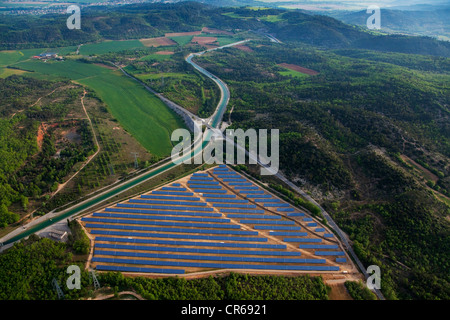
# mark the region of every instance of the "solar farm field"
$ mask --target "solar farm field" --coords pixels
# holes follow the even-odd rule
[[[84,216],[79,220],[95,243],[88,264],[100,271],[116,271],[152,275],[187,275],[209,271],[243,270],[247,272],[294,273],[299,272],[333,274],[358,272],[340,244],[328,229],[304,212],[277,198],[227,167],[221,166],[202,172],[198,172],[168,185]]]
[[[68,60],[61,62],[46,62],[31,60],[18,63],[14,66],[40,74],[49,75],[53,77],[63,77],[72,79],[93,89],[109,107],[111,113],[130,134],[145,148],[157,156],[165,156],[170,154],[172,147],[170,136],[173,130],[186,127],[181,119],[177,116],[155,96],[117,70],[113,70],[93,64],[89,64]]]

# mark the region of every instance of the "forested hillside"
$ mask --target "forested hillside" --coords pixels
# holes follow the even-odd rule
[[[230,106],[233,128],[280,128],[280,167],[285,174],[322,203],[352,240],[355,251],[366,266],[373,264],[380,265],[382,272],[382,291],[388,298],[419,299],[446,299],[450,298],[448,265],[449,257],[449,174],[450,155],[449,112],[450,95],[448,59],[425,56],[398,54],[377,55],[372,51],[349,50],[323,51],[307,46],[272,45],[256,42],[248,45],[252,53],[232,48],[197,58],[197,62],[226,81],[230,87],[232,95]],[[282,63],[297,65],[320,73],[312,76],[293,72],[286,76]]]

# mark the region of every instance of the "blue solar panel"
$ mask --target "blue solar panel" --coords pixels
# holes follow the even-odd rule
[[[193,212],[185,211],[187,212],[180,211],[166,210],[168,211],[162,210],[157,210],[154,208],[155,206],[148,205],[128,204],[117,204],[117,208],[106,208],[105,211],[112,212],[132,213],[153,214],[160,214],[177,215],[194,216],[217,217],[221,217],[221,214],[215,213],[197,212]],[[181,209],[179,206],[175,209]],[[135,208],[133,209],[124,209],[126,208]],[[202,207],[198,209],[203,209]],[[166,209],[166,207],[163,208]],[[199,210],[202,211],[204,210]]]
[[[259,210],[255,209],[256,210],[248,209],[220,209],[220,212],[227,213],[247,213],[262,214],[266,211],[263,210]],[[280,218],[282,217],[277,217]]]
[[[166,220],[181,221],[204,222],[226,223],[230,223],[231,219],[211,218],[204,218],[188,217],[184,217],[160,215],[144,215],[126,214],[104,213],[96,213],[92,213],[94,217],[102,217],[123,218],[136,219],[159,220]]]
[[[175,205],[179,205],[198,206],[207,206],[207,204],[202,202],[179,201],[161,200],[156,200],[148,199],[150,200],[134,199],[130,199],[129,202],[136,203],[141,203],[158,204]],[[146,197],[142,196],[140,197],[144,198]]]
[[[193,173],[193,176],[198,177],[209,177],[209,175],[205,173]]]
[[[259,188],[258,187],[250,186],[237,186],[233,188],[236,190],[259,190]]]
[[[241,178],[241,176],[234,174],[217,174],[217,178]]]
[[[99,229],[108,229],[129,230],[152,231],[183,233],[192,233],[211,234],[215,234],[246,235],[258,235],[258,232],[254,231],[238,230],[213,230],[197,229],[179,228],[157,227],[152,227],[121,225],[116,225],[98,224],[86,223],[86,228]]]
[[[183,187],[162,187],[161,190],[168,191],[186,191],[187,189]]]
[[[323,232],[326,230],[323,228],[317,228],[316,227],[315,232]]]
[[[91,222],[109,223],[126,224],[149,225],[166,226],[189,227],[201,228],[205,228],[234,229],[240,229],[239,225],[232,224],[228,224],[202,223],[181,222],[161,221],[145,221],[141,220],[119,219],[92,218],[82,218],[82,221]]]
[[[309,223],[308,222],[307,226],[312,227],[316,227],[317,225],[317,223],[313,222]]]
[[[294,212],[292,213],[287,213],[287,216],[290,217],[295,217],[302,216],[306,215],[304,213]]]
[[[276,211],[281,212],[292,212],[296,210],[293,208],[277,208]]]
[[[202,177],[198,176],[194,176],[190,178],[190,181],[194,181],[192,180],[199,181],[214,181],[214,178],[210,177]]]
[[[241,192],[239,193],[246,194],[264,194],[264,191],[260,190],[243,190],[238,192]]]
[[[331,237],[329,238],[334,237],[334,235],[329,233],[326,233],[322,236],[327,237]]]
[[[181,184],[179,183],[173,183],[172,186],[177,187],[181,186]]]
[[[129,252],[119,251],[99,250],[95,250],[94,255],[96,256],[100,255],[129,257],[150,258],[164,259],[183,260],[222,261],[230,261],[234,262],[238,261],[243,262],[275,263],[301,263],[322,264],[326,263],[326,259],[314,259],[292,258],[277,258],[255,257],[214,256],[196,255],[171,254],[163,253],[151,253]]]
[[[320,256],[345,256],[345,253],[342,251],[315,251],[315,255]]]
[[[227,216],[231,218],[241,218],[246,219],[244,218],[257,219],[280,219],[282,218],[278,216],[268,215],[256,215],[238,214],[228,214]]]
[[[194,241],[172,240],[166,240],[144,239],[129,238],[107,237],[97,236],[94,241],[104,241],[115,242],[132,243],[155,244],[171,245],[190,246],[222,247],[243,248],[268,249],[285,249],[288,247],[286,245],[276,244],[267,244],[239,243],[234,243],[214,242]]]
[[[275,221],[270,221],[251,219],[244,219],[240,220],[240,223],[251,224],[269,224],[288,225],[293,225],[296,224],[292,221],[281,221],[283,220]],[[250,216],[253,217],[255,216]]]
[[[220,163],[219,168],[227,168],[227,165],[225,164],[221,164]]]
[[[204,184],[200,184],[188,183],[188,185],[190,188],[197,189],[222,189],[222,186],[210,185]]]
[[[256,199],[253,201],[258,202],[281,202],[281,200],[277,199]]]
[[[309,235],[305,232],[286,232],[272,231],[271,230],[270,235],[277,236],[299,236],[301,237]]]
[[[247,181],[246,179],[238,178],[223,178],[223,181],[226,182],[243,182]]]
[[[284,238],[283,241],[288,242],[322,242],[322,239],[312,238],[314,239],[302,238]]]
[[[194,188],[194,191],[198,193],[204,193],[208,194],[215,193],[224,193],[224,194],[228,192],[225,190],[221,190],[205,189],[207,190],[203,189],[200,189]],[[202,195],[205,196],[207,195]]]
[[[301,227],[294,226],[296,227],[288,226],[270,225],[264,225],[262,226],[254,226],[254,229],[259,230],[285,230],[296,231],[301,230]]]
[[[263,265],[247,264],[213,263],[196,262],[176,261],[158,261],[150,260],[132,259],[110,258],[93,257],[91,262],[101,262],[123,264],[153,265],[164,266],[191,267],[205,268],[230,269],[242,269],[277,270],[291,270],[314,271],[338,271],[341,269],[337,266],[310,266],[288,265]]]
[[[271,196],[270,195],[262,194],[249,194],[245,196],[248,198],[271,198]]]
[[[345,258],[336,258],[336,262],[341,263],[346,263],[347,261],[347,259]]]
[[[214,202],[213,207],[231,208],[246,208],[250,209],[252,208],[256,208],[256,205],[247,204],[243,204],[225,203],[215,203]]]
[[[168,195],[185,196],[192,196],[195,194],[191,192],[178,192],[164,191],[160,191],[156,190],[158,191],[152,191],[152,194]]]
[[[141,195],[141,198],[150,199],[156,199],[172,201],[176,200],[191,201],[199,201],[200,199],[201,198],[195,197],[188,197],[184,196],[184,197],[175,196],[157,195]]]
[[[228,194],[217,194],[207,193],[203,193],[203,197],[207,197],[222,198],[236,198],[236,195]],[[222,193],[227,191],[225,190],[221,191]]]
[[[224,198],[220,199],[212,198],[206,198],[206,201],[212,203],[220,202],[221,203],[246,203],[250,202],[248,200],[234,199],[230,199]]]
[[[307,222],[310,221],[314,221],[312,220],[314,219],[310,218],[307,217],[303,219],[303,221]]]
[[[257,242],[267,242],[267,238],[250,237],[228,236],[216,236],[202,235],[180,234],[174,234],[156,233],[134,232],[120,231],[98,230],[93,229],[89,232],[92,234],[110,235],[119,236],[136,236],[140,237],[161,238],[185,239],[206,240],[229,241],[234,241]]]
[[[289,256],[301,256],[301,252],[272,251],[248,250],[240,250],[218,249],[189,248],[178,247],[156,246],[129,245],[115,244],[108,244],[96,243],[95,246],[97,248],[118,249],[123,250],[132,250],[151,251],[174,252],[195,253],[218,254],[250,255]]]
[[[152,209],[159,209],[176,210],[195,211],[195,210],[202,211],[211,211],[215,210],[213,208],[197,207],[190,207],[171,205],[147,205],[146,209],[147,208]],[[139,203],[147,203],[146,200],[138,200],[131,199],[128,201],[132,202]]]
[[[133,267],[121,266],[117,266],[101,265],[97,265],[95,270],[104,271],[112,271],[129,272],[150,273],[174,274],[184,274],[185,270],[180,269],[176,269],[154,268]]]
[[[262,204],[266,207],[289,207],[289,204],[285,203],[264,203]]]
[[[209,185],[207,186],[212,185],[219,185],[220,183],[216,181],[208,181],[200,180],[202,181],[193,180],[189,180],[188,183],[190,185]],[[213,179],[212,177],[211,179]]]
[[[316,245],[304,244],[300,244],[299,247],[301,249],[338,249],[338,245]]]
[[[228,184],[231,186],[250,186],[254,185],[252,183],[244,182],[232,182]]]

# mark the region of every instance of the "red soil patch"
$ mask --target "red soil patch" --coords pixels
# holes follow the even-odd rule
[[[319,74],[319,72],[299,66],[291,64],[283,63],[277,65],[295,71],[309,75],[315,75]]]
[[[165,34],[165,37],[170,37],[187,36],[192,36],[199,35],[203,32],[201,31],[195,31],[191,32],[187,32],[173,33],[169,33]]]
[[[202,30],[203,33],[221,34],[228,35],[232,35],[234,34],[230,32],[217,29],[210,28],[206,27],[205,26]]]
[[[217,41],[217,37],[193,37],[191,43],[196,43],[200,45],[207,45],[205,44],[211,45],[216,43]]]
[[[149,47],[169,46],[176,45],[177,43],[170,39],[165,37],[160,37],[158,38],[154,38],[140,39],[140,41],[144,46]]]
[[[175,53],[172,51],[159,51],[157,52],[156,53],[156,54],[161,55],[171,55]]]
[[[243,45],[239,45],[234,47],[245,52],[253,52],[253,51],[250,47]]]
[[[41,124],[38,129],[37,140],[37,142],[39,150],[41,150],[43,142],[43,141],[45,134],[46,131],[44,123],[41,123]]]

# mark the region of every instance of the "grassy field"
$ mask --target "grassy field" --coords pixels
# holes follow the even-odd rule
[[[15,65],[25,70],[35,71],[36,75],[52,75],[52,77],[66,77],[92,88],[108,106],[111,113],[129,133],[135,137],[142,145],[153,154],[159,156],[166,156],[170,154],[172,147],[170,136],[173,130],[185,127],[184,122],[169,109],[156,97],[132,80],[123,75],[118,71],[111,70],[100,66],[68,60],[63,62],[24,61]]]
[[[122,41],[106,41],[98,43],[88,44],[80,46],[80,54],[85,55],[103,54],[110,52],[116,52],[129,49],[139,48],[143,48],[145,46],[138,40],[126,40]]]
[[[290,76],[298,78],[304,78],[308,77],[308,75],[301,73],[297,71],[286,69],[286,71],[283,71],[279,72],[281,75],[286,76]]]
[[[172,55],[153,54],[152,54],[145,56],[139,59],[139,60],[144,61],[153,60],[158,61],[162,61],[167,60],[172,58]]]
[[[179,36],[177,37],[171,37],[169,38],[176,42],[177,42],[179,46],[184,46],[189,43],[190,43],[193,37],[194,36]]]
[[[27,73],[26,71],[14,69],[4,68],[0,68],[0,78],[5,78],[11,75],[17,74],[18,75],[22,74]]]

